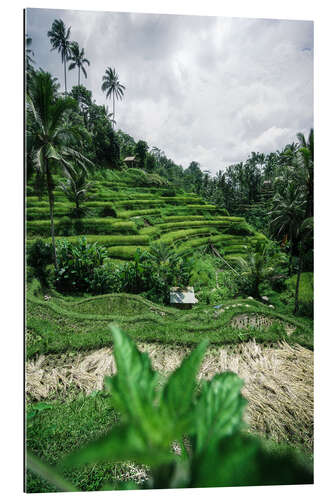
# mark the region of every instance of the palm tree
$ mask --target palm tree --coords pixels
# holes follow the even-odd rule
[[[65,93],[67,94],[66,66],[66,63],[69,58],[71,54],[71,44],[69,40],[71,27],[67,28],[62,20],[58,19],[53,22],[51,29],[47,34],[50,40],[52,47],[51,51],[57,49],[61,56],[62,63],[64,64],[64,71]]]
[[[81,51],[77,42],[72,42],[71,47],[71,53],[68,60],[73,62],[69,65],[69,70],[73,70],[76,66],[78,69],[78,86],[80,86],[80,72],[82,69],[83,75],[84,73],[85,78],[87,78],[87,74],[86,70],[83,65],[88,64],[86,65],[90,66],[90,61],[83,56],[85,56],[83,47]]]
[[[277,193],[273,200],[273,206],[272,211],[268,213],[271,217],[270,227],[274,236],[280,238],[286,242],[289,241],[289,275],[291,274],[292,268],[292,259],[299,232],[299,229],[304,218],[305,201],[304,196],[300,188],[295,183],[290,181],[283,193],[284,194]]]
[[[27,138],[32,145],[32,160],[35,168],[45,175],[49,201],[52,242],[55,266],[57,267],[56,252],[54,233],[54,184],[52,174],[53,169],[60,165],[67,174],[73,170],[71,161],[74,160],[76,164],[85,169],[87,164],[92,163],[74,148],[79,143],[80,137],[78,129],[70,124],[65,118],[66,114],[77,107],[76,101],[69,97],[59,97],[56,92],[54,78],[48,73],[42,71],[35,73],[27,98],[29,121],[30,125],[27,131]]]
[[[306,193],[306,218],[310,218],[313,217],[313,204],[314,170],[314,132],[311,128],[307,142],[302,133],[297,134],[297,136],[300,146],[296,155],[296,164],[299,168],[300,177],[305,187]]]
[[[34,73],[34,69],[33,65],[35,62],[32,57],[34,53],[30,47],[32,43],[32,38],[26,34],[25,39],[25,62],[26,80],[26,84],[27,88],[29,87],[33,73]]]
[[[249,251],[248,254],[245,258],[241,257],[230,258],[236,264],[238,264],[241,270],[241,275],[247,279],[251,285],[251,294],[256,298],[260,298],[259,285],[265,280],[271,277],[274,273],[274,267],[272,264],[273,260],[269,251],[270,249],[268,244],[260,242],[256,245],[254,249]]]
[[[80,206],[87,198],[87,194],[91,185],[87,180],[87,174],[86,170],[82,169],[73,169],[69,172],[67,172],[68,179],[64,182],[60,182],[60,188],[68,199],[69,201],[74,202],[76,207],[74,212],[76,217],[81,217],[84,213],[84,209]]]
[[[121,100],[124,94],[125,86],[120,84],[118,75],[115,70],[110,67],[108,67],[103,78],[102,89],[106,94],[106,98],[113,98],[113,120],[115,120],[115,98]],[[113,122],[113,128],[115,123]]]

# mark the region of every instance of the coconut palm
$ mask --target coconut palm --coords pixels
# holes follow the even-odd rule
[[[50,40],[52,47],[51,51],[57,49],[61,56],[62,63],[64,64],[64,74],[65,92],[67,95],[66,63],[69,58],[71,54],[71,43],[69,39],[71,27],[67,28],[62,20],[58,19],[53,22],[51,29],[47,34]]]
[[[92,163],[76,150],[80,140],[78,127],[71,126],[69,121],[65,120],[66,114],[77,107],[76,101],[69,97],[59,97],[56,92],[54,80],[50,74],[42,71],[35,73],[27,98],[29,121],[30,125],[27,131],[27,138],[33,146],[31,154],[34,167],[45,175],[49,201],[52,242],[55,266],[57,266],[54,232],[54,184],[52,174],[54,168],[60,165],[66,174],[73,170],[72,161],[85,170],[86,166]]]
[[[71,70],[77,67],[78,69],[78,86],[80,86],[80,70],[84,74],[85,78],[87,78],[87,74],[86,70],[83,65],[88,64],[86,65],[90,66],[90,61],[83,56],[85,56],[83,47],[81,51],[77,42],[72,42],[71,45],[70,50],[71,48],[71,53],[69,57],[69,61],[72,61],[70,65],[69,66],[69,70]]]
[[[74,215],[77,217],[84,215],[85,211],[80,205],[87,199],[88,192],[91,186],[91,183],[87,181],[87,173],[85,169],[79,168],[73,168],[72,170],[66,173],[68,178],[65,182],[61,182],[59,187],[64,193],[68,200],[75,203],[75,208]]]
[[[273,200],[273,208],[269,214],[271,217],[270,227],[274,236],[284,241],[289,243],[289,275],[291,274],[292,266],[292,260],[293,254],[299,233],[299,229],[304,219],[305,211],[305,200],[301,188],[294,183],[290,181],[283,193],[284,194],[277,193]]]
[[[241,272],[240,274],[244,277],[251,286],[251,289],[250,293],[256,298],[260,298],[259,285],[265,280],[273,276],[275,271],[272,258],[270,254],[270,246],[264,242],[258,242],[254,249],[250,249],[246,257],[235,257],[230,259],[234,264],[238,264]]]
[[[113,98],[113,120],[115,120],[115,98],[121,100],[124,94],[125,86],[120,84],[118,75],[115,70],[110,67],[108,67],[103,78],[102,89],[106,94],[106,98]],[[115,123],[113,122],[113,128]]]
[[[305,188],[306,196],[306,218],[310,218],[313,217],[313,204],[314,170],[314,132],[311,128],[308,139],[307,141],[302,133],[297,134],[297,136],[300,146],[296,155],[296,164],[298,168],[297,170],[299,174],[300,180],[304,184]]]
[[[29,87],[33,73],[34,73],[34,69],[33,65],[35,62],[32,57],[34,53],[30,47],[32,43],[32,39],[30,36],[26,35],[25,40],[25,58],[26,84],[27,88]]]

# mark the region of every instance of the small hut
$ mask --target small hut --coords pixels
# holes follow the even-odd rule
[[[130,156],[128,157],[127,157],[123,160],[124,162],[127,166],[132,168],[135,167],[135,162],[136,164],[137,160],[135,156]]]
[[[187,287],[183,288],[179,287],[171,287],[170,290],[170,304],[180,309],[190,309],[199,301],[195,297],[194,291],[194,287]]]

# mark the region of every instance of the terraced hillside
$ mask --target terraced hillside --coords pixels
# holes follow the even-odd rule
[[[55,190],[55,230],[56,238],[66,237],[70,240],[75,240],[81,235],[86,235],[88,242],[98,242],[107,248],[110,258],[119,261],[131,260],[137,248],[148,249],[152,242],[163,242],[176,248],[177,252],[188,254],[199,248],[211,243],[218,249],[222,249],[226,259],[245,254],[248,248],[265,237],[251,228],[242,217],[230,217],[226,210],[207,203],[197,195],[176,190],[158,176],[150,175],[136,169],[129,169],[125,171],[107,171],[104,177],[98,175],[93,179],[90,197],[83,205],[87,211],[86,216],[80,219],[71,218],[71,212],[75,204],[68,202],[63,192],[57,186]],[[49,207],[46,194],[40,197],[36,196],[32,186],[27,187],[27,246],[37,238],[50,239]],[[61,178],[55,177],[58,183]]]

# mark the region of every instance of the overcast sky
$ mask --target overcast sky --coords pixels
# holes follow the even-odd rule
[[[313,23],[308,21],[287,21],[232,18],[98,12],[40,9],[27,9],[27,33],[31,36],[36,66],[48,71],[58,78],[63,88],[64,83],[63,68],[60,55],[55,51],[51,52],[47,32],[51,27],[53,20],[61,18],[71,29],[71,39],[77,41],[91,63],[86,81],[81,72],[81,82],[92,92],[97,104],[106,104],[105,95],[101,90],[102,77],[108,65],[116,69],[121,83],[126,87],[123,100],[116,102],[116,115],[117,127],[133,136],[135,140],[143,139],[151,146],[160,147],[170,159],[186,168],[192,160],[198,161],[203,169],[213,173],[233,163],[245,160],[251,151],[266,152],[274,151],[295,140],[298,132],[308,133],[313,124]],[[77,70],[71,70],[67,79],[68,88],[77,84]],[[108,102],[109,110],[112,111],[112,102]]]

